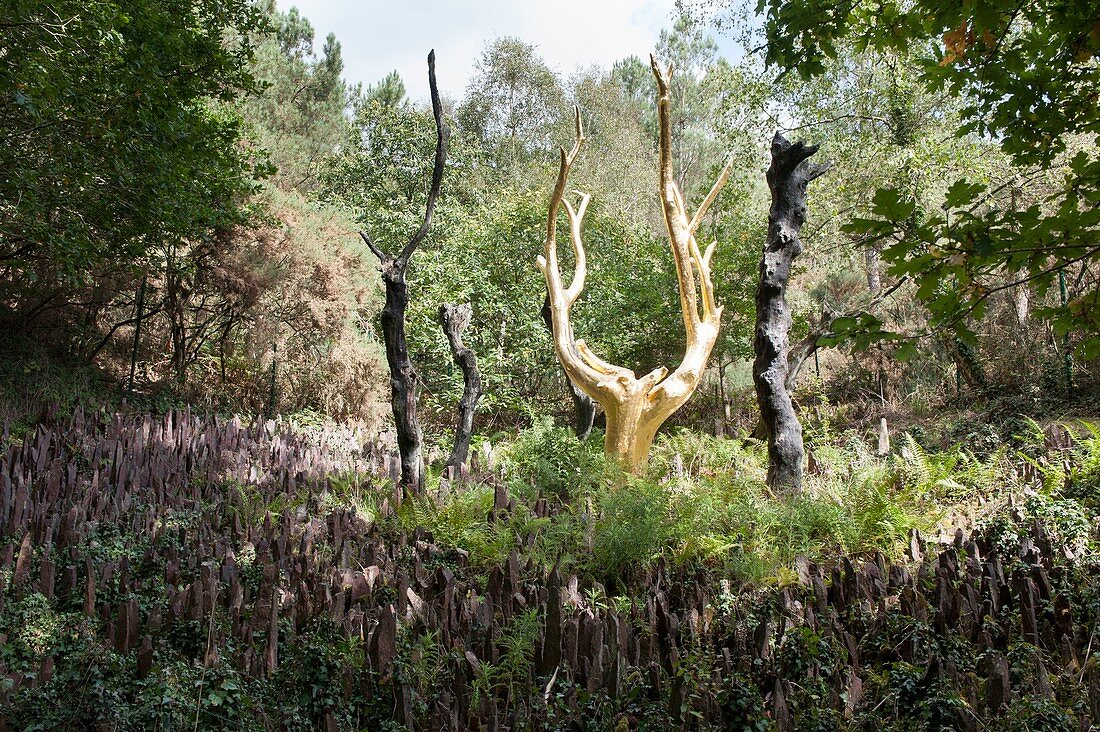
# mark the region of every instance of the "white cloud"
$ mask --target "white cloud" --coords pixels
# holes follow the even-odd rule
[[[676,0],[465,0],[457,1],[401,0],[358,2],[343,0],[277,0],[281,11],[295,5],[315,28],[318,49],[328,33],[333,31],[342,45],[346,80],[369,85],[396,68],[413,99],[427,99],[426,58],[428,50],[436,48],[438,82],[443,95],[456,100],[462,96],[486,42],[501,36],[516,36],[535,45],[547,64],[566,77],[577,68],[597,64],[608,68],[614,61],[632,54],[644,57],[653,50],[661,29],[671,26]]]

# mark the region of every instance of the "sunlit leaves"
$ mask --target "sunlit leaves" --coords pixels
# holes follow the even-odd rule
[[[856,214],[844,228],[865,243],[881,242],[891,276],[909,276],[931,316],[930,327],[969,334],[967,322],[981,316],[993,295],[1019,285],[1030,286],[1043,295],[1060,272],[1067,283],[1066,303],[1035,308],[1035,315],[1048,318],[1057,331],[1075,334],[1081,355],[1094,356],[1100,328],[1100,280],[1093,271],[1100,258],[1100,161],[1095,146],[1100,127],[1100,67],[1095,60],[1100,44],[1095,3],[1072,0],[993,0],[977,3],[925,0],[915,2],[844,0],[760,0],[757,11],[765,16],[768,64],[810,79],[826,73],[826,60],[836,58],[841,38],[855,47],[888,56],[903,50],[918,60],[921,84],[931,92],[950,95],[961,102],[958,136],[976,135],[997,143],[1016,165],[1021,180],[1036,170],[1066,168],[1062,186],[1053,188],[1041,202],[1016,209],[1014,196],[999,196],[980,180],[957,180],[946,190],[940,211],[925,212],[899,188],[885,188],[876,194],[870,215]],[[1064,154],[1075,145],[1080,150],[1067,161]]]

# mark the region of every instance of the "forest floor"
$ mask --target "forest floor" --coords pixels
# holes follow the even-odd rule
[[[393,486],[394,461],[384,445],[351,428],[201,417],[179,409],[160,416],[76,411],[4,436],[0,475],[0,704],[7,729],[687,729],[1086,730],[1100,722],[1100,585],[1100,435],[1085,422],[1066,427],[1024,421],[1016,440],[977,450],[926,446],[911,435],[894,436],[895,453],[881,457],[859,434],[808,429],[813,460],[802,496],[775,496],[763,484],[766,457],[760,443],[677,431],[659,438],[647,477],[623,477],[604,463],[597,439],[580,443],[567,431],[542,422],[491,450],[479,448],[478,467],[462,482],[430,475],[423,495],[407,496]]]

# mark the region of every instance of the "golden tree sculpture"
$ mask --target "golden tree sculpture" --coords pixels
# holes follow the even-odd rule
[[[645,469],[651,444],[660,425],[688,400],[699,384],[718,334],[722,309],[715,301],[710,264],[717,242],[700,251],[695,234],[706,212],[727,181],[733,164],[732,157],[694,215],[689,217],[683,195],[673,173],[671,146],[670,80],[671,68],[664,72],[651,55],[651,65],[658,84],[660,194],[664,217],[676,266],[682,312],[687,339],[684,358],[673,373],[662,365],[638,379],[632,370],[611,364],[596,356],[583,341],[575,338],[570,320],[571,309],[583,290],[586,273],[586,257],[581,235],[582,221],[591,196],[580,191],[577,206],[563,199],[569,173],[585,139],[578,107],[575,111],[575,141],[570,152],[561,149],[559,173],[549,206],[544,254],[536,260],[547,282],[555,352],[572,383],[600,404],[606,413],[605,453],[618,459],[634,474]],[[556,237],[559,208],[564,202],[575,258],[574,276],[568,288],[564,288],[558,261]]]

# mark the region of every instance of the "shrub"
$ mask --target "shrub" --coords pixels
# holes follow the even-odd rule
[[[533,487],[538,491],[565,501],[583,495],[602,483],[607,466],[599,436],[594,434],[582,443],[571,430],[554,426],[551,418],[546,417],[536,421],[531,427],[521,432],[508,450],[505,459],[506,473],[511,484],[518,489]]]
[[[491,522],[487,520],[494,503],[494,487],[482,484],[470,486],[467,490],[452,493],[440,504],[428,496],[406,500],[399,510],[401,524],[409,532],[420,526],[431,532],[436,543],[444,547],[459,548],[469,552],[469,562],[476,567],[488,567],[504,561],[515,544],[517,534],[513,522],[505,520]]]
[[[1100,513],[1100,428],[1090,423],[1081,422],[1077,431],[1073,452],[1073,462],[1070,468],[1063,494],[1067,497],[1078,501],[1094,513]]]
[[[621,576],[631,567],[643,566],[663,549],[669,534],[669,504],[667,492],[660,486],[646,479],[632,478],[619,486],[606,489],[599,495],[599,516],[594,527],[592,563],[594,572],[611,579]]]

